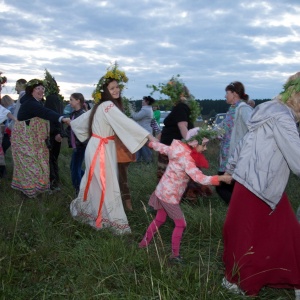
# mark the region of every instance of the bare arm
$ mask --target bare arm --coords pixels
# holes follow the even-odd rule
[[[7,116],[8,118],[12,120],[17,121],[17,118],[15,116],[14,117],[12,113],[8,113]]]
[[[159,142],[161,139],[161,133],[159,133],[156,137],[158,140]]]
[[[188,131],[188,122],[184,121],[180,122],[177,123],[177,124],[181,134],[183,138],[184,139],[185,139]]]
[[[154,135],[149,134],[147,137],[150,142],[158,142],[158,139],[153,136]]]

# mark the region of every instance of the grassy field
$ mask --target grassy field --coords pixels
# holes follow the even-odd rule
[[[132,231],[132,235],[120,236],[113,235],[107,230],[97,231],[72,219],[69,212],[69,205],[75,193],[71,185],[69,169],[70,150],[64,147],[60,156],[60,169],[62,185],[62,192],[50,195],[44,194],[35,199],[24,199],[19,192],[12,190],[10,186],[12,167],[10,151],[7,156],[8,177],[1,180],[0,191],[0,279],[1,285],[0,289],[1,299],[13,300],[18,299],[101,299],[202,299],[245,299],[241,296],[234,295],[221,287],[224,270],[222,262],[222,228],[228,207],[216,195],[206,198],[199,198],[196,205],[185,203],[181,204],[187,220],[187,227],[182,240],[181,252],[186,263],[182,265],[170,265],[168,260],[171,250],[170,240],[173,225],[170,220],[161,228],[160,233],[148,249],[139,249],[138,244],[153,215],[147,208],[148,197],[156,187],[156,165],[144,165],[133,163],[130,167],[129,177],[134,209],[128,216]],[[257,299],[272,300],[294,299],[294,290],[280,290],[264,288]],[[287,191],[295,211],[299,203],[299,179],[292,175],[290,179]],[[217,169],[218,144],[211,141],[207,154],[211,166],[207,174],[214,174]]]

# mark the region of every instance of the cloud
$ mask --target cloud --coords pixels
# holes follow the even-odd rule
[[[0,15],[2,27],[2,36],[0,58],[2,63],[0,69],[9,80],[2,94],[13,92],[15,81],[20,78],[30,79],[44,77],[44,71],[46,67],[56,79],[64,96],[68,99],[72,92],[81,92],[89,100],[94,87],[111,62],[118,61],[120,68],[126,71],[129,81],[127,88],[124,93],[129,98],[140,99],[151,91],[145,85],[165,82],[178,73],[197,99],[220,99],[224,97],[224,88],[230,81],[239,80],[245,84],[247,93],[253,98],[271,98],[279,92],[287,77],[300,69],[299,50],[300,3],[296,1],[277,0],[259,1],[187,1],[179,0],[171,2],[164,0],[143,1],[123,0],[110,1],[70,0],[51,1],[37,0],[28,3],[18,0],[12,2],[1,0]]]

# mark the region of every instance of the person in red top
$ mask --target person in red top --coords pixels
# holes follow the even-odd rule
[[[165,223],[167,215],[174,220],[175,226],[172,236],[172,254],[169,260],[176,261],[181,261],[180,250],[180,244],[183,232],[186,226],[184,215],[180,207],[181,198],[186,188],[190,178],[194,181],[204,185],[219,185],[220,181],[227,182],[231,181],[231,175],[211,176],[207,176],[202,173],[198,167],[204,167],[209,165],[203,154],[207,147],[208,138],[214,137],[218,133],[211,130],[201,129],[198,127],[188,131],[186,139],[181,141],[174,139],[170,146],[157,142],[150,142],[148,146],[155,150],[168,156],[169,162],[167,168],[153,193],[150,198],[149,203],[157,212],[156,217],[149,226],[142,240],[139,244],[140,249],[148,246],[159,227]]]

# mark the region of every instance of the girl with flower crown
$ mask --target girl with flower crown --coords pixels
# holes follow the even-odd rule
[[[185,141],[181,141],[174,139],[170,146],[157,142],[150,142],[148,146],[169,157],[169,163],[165,172],[150,198],[149,203],[157,212],[155,218],[149,226],[145,235],[139,245],[140,249],[148,246],[157,230],[165,223],[167,216],[174,220],[175,226],[172,236],[172,254],[169,260],[180,262],[182,259],[180,255],[180,244],[183,232],[186,226],[184,215],[180,207],[181,198],[185,190],[190,179],[204,185],[218,185],[220,181],[229,183],[232,177],[228,175],[205,176],[198,168],[208,164],[203,154],[207,147],[208,138],[216,135],[218,133],[211,130],[202,130],[197,127],[187,132]]]
[[[152,135],[123,113],[120,108],[122,103],[121,94],[121,89],[127,81],[125,73],[119,70],[116,65],[102,77],[97,85],[94,96],[99,102],[90,110],[71,122],[72,129],[80,141],[90,138],[86,148],[85,159],[86,171],[81,181],[79,194],[77,198],[73,200],[70,206],[71,214],[74,218],[88,224],[96,229],[109,228],[118,234],[122,234],[131,232],[123,206],[118,179],[115,137],[116,135],[131,153],[138,151],[148,140],[153,141],[157,140]]]
[[[265,285],[275,288],[295,288],[296,300],[300,300],[300,225],[286,195],[285,189],[289,179],[290,170],[300,177],[300,161],[299,157],[300,141],[296,125],[300,118],[300,71],[289,78],[282,93],[273,100],[256,106],[248,123],[249,131],[235,149],[226,166],[226,172],[232,175],[235,180],[234,188],[223,229],[224,249],[223,259],[225,266],[225,277],[223,281],[223,286],[235,292],[244,292],[250,296],[256,296]]]

